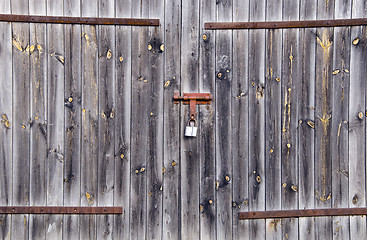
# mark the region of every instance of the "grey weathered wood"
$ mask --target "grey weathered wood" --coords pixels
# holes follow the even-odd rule
[[[98,74],[98,26],[92,26],[82,26],[82,111],[82,138],[81,161],[81,206],[96,206],[98,197],[98,184],[97,179],[99,138],[98,129],[99,129],[98,124],[99,113],[98,106],[98,91],[99,87]],[[80,216],[80,238],[85,239],[94,239],[96,236],[96,217],[92,215],[90,216]],[[97,2],[88,2],[82,1],[81,6],[81,12],[83,17],[98,17]]]
[[[115,37],[116,41],[115,52],[115,89],[115,109],[115,174],[114,197],[114,206],[123,206],[123,214],[114,217],[114,230],[113,235],[115,239],[122,239],[130,235],[130,228],[129,224],[130,214],[130,174],[135,174],[130,171],[131,158],[130,149],[130,131],[131,109],[131,84],[132,80],[131,75],[131,58],[131,27],[121,26],[116,26],[116,30]],[[116,1],[116,17],[131,17],[131,1],[125,1]]]
[[[266,78],[265,99],[266,131],[265,150],[266,168],[265,172],[266,178],[266,210],[277,210],[281,209],[281,193],[282,189],[281,178],[281,154],[282,150],[281,145],[281,139],[282,133],[281,129],[282,119],[281,104],[283,99],[281,94],[282,70],[282,30],[266,30],[266,51],[265,55],[266,67]],[[282,20],[283,5],[282,1],[277,1],[268,1],[266,9],[266,20],[271,21]],[[281,239],[281,221],[278,219],[266,219],[266,239]]]
[[[349,76],[350,64],[350,41],[350,28],[347,27],[343,28],[334,28],[334,42],[333,75],[332,79],[333,83],[333,114],[331,142],[332,150],[332,170],[333,174],[332,181],[332,207],[344,208],[349,206],[348,201],[348,192],[349,188],[348,173],[349,168],[348,139],[349,133],[348,128],[349,87],[350,80]],[[333,239],[348,239],[350,235],[349,216],[343,216],[341,217],[333,217]],[[335,1],[335,19],[351,17],[351,1]]]
[[[300,80],[301,62],[301,57],[299,45],[299,29],[283,29],[282,77],[281,81],[282,89],[282,125],[281,129],[282,135],[282,165],[281,169],[282,175],[282,209],[297,209],[298,205],[298,142],[297,129],[299,125],[298,112],[298,101]],[[282,238],[298,239],[298,219],[286,219],[282,220]],[[285,1],[283,8],[283,21],[299,20],[299,5],[298,1]]]
[[[98,48],[99,60],[98,65],[99,69],[98,73],[99,83],[99,110],[98,114],[99,118],[99,134],[98,167],[98,187],[97,202],[98,206],[113,206],[114,202],[115,164],[114,152],[115,152],[114,138],[115,121],[114,117],[115,113],[115,58],[115,26],[99,26],[98,41]],[[114,223],[114,215],[102,215],[97,217],[97,239],[113,239]],[[98,8],[99,12],[99,17],[114,17],[114,9],[115,5],[113,0],[100,0]]]
[[[81,79],[81,35],[82,33],[80,25],[64,25],[64,49],[65,53],[64,58],[65,83],[64,104],[65,123],[64,124],[65,139],[64,152],[64,206],[80,206],[81,191],[80,180],[81,175],[80,171],[81,151],[81,118],[82,114],[81,101],[81,88],[82,84]],[[64,215],[63,228],[63,239],[75,239],[79,238],[79,216],[73,215]],[[80,1],[64,1],[64,16],[80,16]]]
[[[0,23],[0,41],[2,44],[0,50],[0,72],[2,73],[0,77],[0,120],[0,196],[0,204],[4,206],[12,204],[12,194],[11,180],[12,162],[12,131],[13,127],[12,102],[12,86],[13,88],[12,79],[12,39],[11,24],[7,23]],[[10,239],[11,235],[11,215],[0,215],[0,239]],[[10,0],[0,2],[0,12],[3,14],[10,14]]]
[[[30,120],[32,123],[30,130],[31,139],[30,140],[30,153],[31,157],[30,166],[30,205],[37,206],[46,206],[46,194],[47,190],[46,185],[46,161],[48,153],[47,138],[47,95],[47,55],[46,24],[30,24],[30,41],[29,45],[30,65],[30,76],[31,86],[30,84],[31,99],[30,103],[31,105]],[[37,238],[45,238],[46,232],[45,216],[39,215],[30,215],[29,220],[29,237],[34,239]],[[29,2],[29,13],[32,14],[46,15],[46,1],[37,1],[37,3],[33,2]]]
[[[149,110],[150,95],[150,83],[152,80],[149,69],[149,52],[148,47],[149,43],[149,33],[147,28],[132,27],[131,57],[132,69],[132,84],[131,135],[131,169],[130,192],[131,196],[130,203],[130,239],[146,239],[147,233],[147,199],[148,195],[147,182],[147,162],[150,158],[147,152],[149,119],[156,117],[153,112]],[[140,2],[132,2],[132,17],[148,17],[149,11],[149,2],[144,0]]]
[[[249,84],[249,157],[249,210],[256,210],[258,211],[265,210],[265,184],[266,180],[265,171],[265,148],[264,144],[265,140],[265,101],[264,97],[265,91],[265,30],[253,30],[249,32],[249,60]],[[265,1],[251,0],[250,3],[250,21],[265,21]],[[250,222],[249,230],[250,228],[249,239],[265,239],[265,220],[254,220]]]
[[[13,136],[12,141],[13,148],[12,181],[12,205],[29,205],[30,173],[30,97],[30,61],[28,52],[26,50],[29,45],[29,24],[25,23],[12,23],[12,36],[13,52],[12,56],[13,90],[13,117],[12,132]],[[12,239],[23,239],[27,238],[29,233],[28,229],[29,223],[29,219],[28,215],[21,215],[17,216],[12,216],[11,231],[11,235]],[[11,3],[11,14],[28,14],[28,1],[20,0],[13,0]]]
[[[164,0],[149,0],[149,18],[160,19],[161,24],[160,27],[149,28],[148,46],[152,46],[152,48],[149,52],[149,66],[147,74],[148,83],[147,84],[149,101],[148,108],[150,114],[148,121],[148,135],[146,152],[147,158],[147,189],[148,193],[147,198],[147,239],[162,239],[162,194],[163,188],[162,189],[163,174],[162,172],[163,162],[163,99],[164,73],[163,69],[164,57],[163,55],[164,51]],[[169,101],[172,99],[168,99],[165,101]]]
[[[298,149],[299,167],[299,209],[310,208],[314,208],[314,140],[314,124],[315,94],[315,58],[316,44],[315,29],[302,29],[300,32],[300,44],[302,56],[302,67],[300,89],[298,104],[299,104],[299,118],[302,122],[298,129],[299,129]],[[299,218],[299,239],[310,239],[314,238],[314,218]],[[316,19],[316,0],[300,1],[300,20],[312,20]]]
[[[366,37],[367,31],[365,26],[361,27],[352,27],[351,32],[351,36],[350,77],[349,108],[349,193],[349,207],[355,207],[366,206],[366,181],[364,180],[366,176],[366,167],[361,167],[366,165],[366,111],[366,83],[365,79],[366,73],[366,57],[367,49],[364,43],[367,39]],[[366,217],[350,217],[350,238],[355,239],[366,238]],[[367,3],[364,1],[353,1],[352,17],[366,17]],[[357,44],[356,40],[357,38],[361,40]]]
[[[331,109],[332,111],[332,64],[334,43],[333,42],[333,29],[327,28],[318,28],[316,32],[317,43],[316,52],[316,79],[315,102],[315,195],[316,199],[315,204],[315,208],[322,208],[331,207],[332,185],[331,158],[331,147],[330,143],[331,129],[333,119]],[[331,217],[315,218],[315,237],[318,239],[326,238],[332,235],[332,230]],[[318,1],[317,6],[317,19],[333,18],[334,10],[334,1]]]
[[[180,171],[179,167],[180,163],[180,137],[182,133],[180,130],[180,105],[173,103],[172,99],[173,93],[180,90],[180,65],[181,61],[180,54],[180,48],[176,47],[180,45],[181,27],[181,1],[175,0],[165,0],[165,7],[166,9],[164,22],[166,34],[164,36],[164,84],[164,90],[163,94],[164,98],[164,127],[164,144],[163,181],[163,231],[162,235],[163,239],[172,240],[179,239],[179,227],[180,223],[179,214],[179,205]]]
[[[232,239],[232,155],[232,140],[230,134],[223,134],[231,131],[231,115],[232,117],[231,104],[232,66],[232,31],[216,31],[216,74],[215,105],[216,109],[215,114],[215,138],[216,180],[218,185],[216,195],[216,206],[217,212],[216,217],[217,239]],[[232,21],[232,7],[232,1],[218,1],[217,8],[217,21]]]
[[[180,197],[181,223],[180,229],[181,239],[197,239],[200,233],[199,226],[200,228],[199,216],[200,200],[199,191],[200,171],[198,138],[190,138],[184,137],[184,129],[189,119],[189,108],[186,104],[181,106],[180,124],[181,158],[180,168],[181,172],[181,193]],[[198,45],[199,41],[199,26],[191,23],[198,23],[199,19],[199,5],[198,1],[182,1],[181,50],[181,92],[198,92],[199,88],[198,84],[199,78],[198,74],[200,69],[198,67],[199,53]]]
[[[210,106],[196,106],[199,112],[199,124],[200,140],[199,138],[200,153],[199,157],[200,161],[200,194],[199,198],[200,202],[200,239],[216,239],[217,228],[216,221],[217,217],[216,212],[218,202],[216,198],[216,175],[215,168],[216,162],[215,158],[216,154],[215,147],[215,113],[217,98],[215,94],[215,80],[216,82],[215,69],[216,62],[215,55],[215,46],[216,32],[204,31],[204,23],[207,21],[216,21],[216,4],[212,1],[202,1],[200,6],[200,32],[199,36],[200,42],[199,65],[201,66],[199,69],[199,92],[203,92],[210,93],[214,96],[214,100]]]
[[[249,59],[248,58],[248,30],[242,31],[233,31],[233,43],[232,80],[231,89],[232,115],[232,148],[233,170],[232,168],[233,201],[232,205],[233,209],[232,221],[233,227],[233,239],[249,239],[249,226],[248,221],[238,221],[238,212],[248,210],[248,164],[249,160],[248,147],[249,143],[248,138],[249,125],[248,124],[249,119],[248,110],[249,87],[248,70]],[[238,0],[233,2],[233,21],[248,21],[249,17],[249,11],[243,9],[249,9],[249,1]]]
[[[48,82],[47,111],[47,141],[48,149],[46,169],[47,169],[46,181],[47,189],[47,206],[59,206],[63,204],[63,184],[64,154],[64,61],[65,63],[63,25],[59,24],[51,24],[47,26],[47,49],[45,52],[48,56],[48,66],[47,64]],[[45,217],[46,227],[46,239],[62,239],[62,225],[63,215],[49,215]],[[63,1],[47,0],[47,15],[54,16],[63,16]]]

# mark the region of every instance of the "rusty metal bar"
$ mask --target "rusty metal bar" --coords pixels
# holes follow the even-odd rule
[[[238,216],[238,220],[255,219],[279,218],[287,218],[310,217],[334,216],[342,216],[363,215],[367,215],[367,208],[332,208],[330,209],[313,209],[291,210],[265,211],[244,212],[240,212]]]
[[[174,98],[173,96],[174,101],[177,105],[181,100],[183,104],[189,104],[190,108],[190,118],[193,119],[195,118],[196,114],[196,105],[207,104],[211,104],[212,97],[210,93],[183,93],[182,97],[181,95],[180,97],[179,92],[174,92]]]
[[[39,23],[43,23],[66,24],[76,24],[99,25],[119,25],[140,26],[159,26],[159,19],[148,19],[126,18],[108,18],[74,17],[50,16],[23,15],[16,15],[0,14],[0,21],[11,22],[16,22]]]
[[[179,101],[183,101],[183,104],[189,104],[190,100],[195,100],[199,103],[196,104],[210,104],[212,99],[212,97],[210,93],[183,93],[182,97],[181,95],[180,97],[179,92],[175,92],[174,95],[174,103],[179,103]]]
[[[207,22],[204,26],[206,30],[219,30],[240,29],[270,29],[293,28],[302,28],[325,27],[335,27],[352,26],[356,26],[367,25],[367,18],[359,18],[357,19],[344,19],[322,20],[318,20],[296,21],[284,21],[262,22]]]
[[[62,206],[58,207],[58,206],[53,207],[47,206],[48,207],[32,206],[0,206],[0,214],[122,214],[122,207],[66,207]]]

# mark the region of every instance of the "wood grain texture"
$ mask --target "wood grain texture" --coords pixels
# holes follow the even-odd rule
[[[129,224],[130,216],[130,178],[131,174],[135,174],[130,171],[131,157],[130,135],[131,117],[131,87],[132,79],[131,75],[132,65],[132,58],[131,53],[132,49],[131,36],[131,28],[123,26],[116,26],[115,33],[115,105],[116,110],[115,117],[115,174],[114,197],[114,202],[115,206],[123,206],[123,214],[114,217],[114,230],[113,235],[115,239],[121,239],[130,235],[130,228]],[[116,17],[131,17],[131,1],[116,1]]]
[[[47,137],[48,151],[46,168],[47,170],[46,182],[47,188],[47,206],[57,206],[63,204],[63,186],[64,154],[64,65],[65,61],[64,56],[64,27],[60,24],[52,24],[47,26],[47,38],[48,40],[46,52],[48,56],[48,67],[47,71],[48,75],[47,118]],[[63,215],[48,215],[45,220],[46,224],[46,239],[62,239],[62,227]],[[46,3],[47,7],[47,15],[55,16],[56,15],[63,16],[63,2],[59,1],[52,1],[48,0]]]
[[[367,39],[367,31],[365,26],[361,27],[351,27],[350,77],[349,106],[349,191],[349,207],[353,207],[366,206],[366,167],[360,167],[362,166],[366,166],[366,122],[365,118],[366,100],[366,83],[365,79],[366,73],[366,55],[367,49],[365,43]],[[350,238],[352,239],[365,238],[366,232],[366,218],[362,217],[350,217]],[[365,1],[353,1],[352,6],[352,16],[353,18],[361,16],[362,17],[366,16],[367,5]]]
[[[12,174],[11,176],[12,168],[12,145],[13,113],[12,109],[13,105],[12,94],[13,93],[12,89],[13,85],[12,78],[12,31],[11,24],[7,23],[0,23],[0,41],[2,43],[0,50],[0,72],[2,73],[0,77],[0,120],[0,196],[0,204],[5,206],[12,204],[12,188],[11,184]],[[10,239],[11,235],[11,215],[0,215],[0,239]],[[0,2],[1,13],[8,14],[10,13],[10,0]]]
[[[65,74],[64,111],[64,117],[65,121],[64,126],[65,137],[64,154],[64,206],[80,206],[81,194],[81,171],[80,167],[81,157],[81,123],[82,111],[81,102],[82,98],[81,65],[81,35],[82,33],[80,25],[64,25],[64,46],[65,58],[64,67]],[[75,239],[79,238],[79,216],[69,215],[64,215],[63,224],[63,239]],[[64,16],[80,16],[80,1],[64,1]]]
[[[30,131],[30,153],[31,157],[30,166],[30,205],[39,206],[45,206],[47,197],[46,177],[47,173],[46,166],[48,153],[47,138],[47,105],[48,101],[47,84],[47,52],[43,49],[47,49],[47,45],[46,24],[30,24],[30,47],[29,51],[30,59],[30,78],[31,84],[30,88],[31,96],[31,105],[30,120],[32,124]],[[29,220],[29,238],[45,238],[46,232],[45,216],[37,215],[30,215]],[[37,14],[46,15],[46,1],[29,2],[29,14]]]
[[[248,123],[249,119],[248,111],[249,95],[249,89],[248,66],[249,62],[248,53],[248,30],[233,31],[232,76],[231,92],[232,112],[231,122],[232,126],[231,132],[232,134],[232,157],[233,161],[232,178],[233,199],[232,208],[233,239],[249,239],[249,221],[238,221],[238,212],[248,210],[248,174],[249,170],[248,168],[249,156],[248,151],[249,141],[248,137],[249,127]],[[243,11],[243,9],[248,9],[250,1],[237,0],[233,2],[233,21],[248,21],[249,17],[249,11]]]
[[[331,109],[332,111],[332,64],[334,44],[333,39],[333,29],[327,28],[318,28],[316,32],[317,47],[316,48],[316,72],[315,109],[315,195],[316,199],[315,204],[315,208],[322,208],[331,207],[332,185],[331,158],[331,147],[330,143],[331,129],[333,119]],[[326,238],[332,235],[332,226],[331,217],[323,217],[315,219],[315,235],[316,239]],[[333,18],[334,10],[334,1],[318,1],[317,8],[317,19]]]
[[[147,74],[148,83],[147,83],[149,102],[148,106],[150,114],[148,122],[148,134],[146,154],[147,154],[147,220],[147,239],[162,239],[162,208],[163,196],[162,194],[163,188],[162,184],[163,178],[162,168],[163,166],[163,99],[164,73],[163,69],[164,63],[164,27],[164,0],[149,0],[149,18],[161,19],[161,27],[149,28],[148,48],[150,44],[152,48],[149,52],[149,68]]]
[[[132,60],[132,84],[131,135],[131,182],[130,226],[130,239],[147,239],[147,199],[148,195],[147,184],[147,161],[150,161],[149,153],[147,154],[149,123],[150,119],[156,117],[150,109],[150,86],[152,79],[150,74],[148,42],[149,36],[149,32],[147,28],[132,27],[132,33],[131,52]],[[149,1],[142,1],[140,2],[132,2],[132,17],[148,17],[149,13]]]
[[[348,178],[346,175],[349,169],[349,135],[348,126],[349,114],[348,108],[349,104],[350,60],[350,49],[351,47],[350,28],[347,27],[343,28],[334,28],[334,42],[333,75],[332,79],[333,83],[333,118],[331,130],[332,132],[331,138],[332,154],[332,170],[333,174],[332,181],[332,206],[340,208],[348,207],[349,183]],[[348,239],[350,230],[349,216],[344,217],[333,217],[333,239]],[[335,1],[335,19],[342,18],[351,18],[351,1]]]
[[[30,63],[29,54],[25,51],[29,45],[29,24],[25,23],[14,24],[12,26],[12,38],[13,52],[12,56],[13,90],[13,124],[12,132],[13,136],[12,140],[13,150],[12,192],[12,205],[29,205],[30,173],[30,134],[29,130],[30,126]],[[28,237],[29,231],[29,219],[28,215],[12,216],[11,231],[11,235],[13,239],[24,239]],[[13,0],[11,3],[11,14],[28,14],[28,1],[20,0]]]
[[[184,130],[189,118],[189,107],[181,104],[180,125],[181,157],[180,169],[181,173],[181,196],[180,207],[181,227],[180,229],[181,239],[197,239],[200,233],[199,211],[200,207],[200,193],[199,184],[200,180],[199,143],[198,137],[194,138],[184,137]],[[198,23],[199,19],[199,5],[198,1],[182,1],[181,49],[181,92],[198,92],[199,88],[198,84],[199,82],[199,69],[198,65],[199,57],[199,50],[198,46],[199,40],[199,26],[191,23]]]
[[[265,210],[265,184],[266,180],[265,171],[265,148],[264,144],[265,140],[265,98],[264,100],[265,82],[265,30],[251,30],[249,33],[249,59],[253,59],[249,63],[249,137],[249,210]],[[265,1],[258,1],[250,0],[250,21],[264,21],[266,12],[265,7]],[[265,239],[265,220],[255,220],[250,222],[249,227],[250,231],[249,235],[250,239]]]
[[[207,21],[212,21],[216,19],[216,6],[214,2],[206,1],[201,1],[200,8],[200,18],[199,22],[200,30],[199,66],[199,92],[211,93],[215,97],[210,106],[197,106],[199,113],[199,125],[200,137],[199,141],[200,151],[199,157],[200,161],[200,194],[199,198],[200,202],[200,233],[199,235],[201,239],[216,239],[218,231],[216,219],[218,202],[216,196],[216,188],[218,180],[215,170],[216,162],[215,140],[216,124],[215,118],[217,98],[215,94],[216,70],[215,46],[216,40],[216,32],[204,31],[204,23]],[[221,177],[222,182],[223,184],[223,177]]]
[[[314,125],[315,119],[314,115],[315,103],[315,75],[316,43],[316,39],[315,35],[316,29],[302,29],[300,32],[300,44],[302,57],[302,65],[301,78],[299,98],[298,102],[299,106],[299,118],[302,122],[298,129],[299,131],[298,147],[299,169],[299,208],[304,209],[314,208],[315,197],[314,196],[314,164],[315,154]],[[299,239],[311,239],[315,237],[314,218],[299,218]],[[311,20],[316,19],[316,1],[314,0],[300,1],[300,20]]]
[[[82,26],[82,81],[82,140],[81,163],[81,206],[96,206],[98,197],[98,183],[97,178],[99,137],[98,128],[99,130],[98,121],[99,116],[98,101],[99,82],[98,79],[98,26],[92,26]],[[96,238],[96,216],[80,216],[80,238],[85,239],[92,239]],[[98,17],[98,10],[97,2],[93,2],[81,1],[81,11],[83,17]]]
[[[217,184],[216,191],[216,204],[217,212],[216,217],[217,239],[232,239],[232,155],[231,136],[228,134],[222,134],[231,131],[231,118],[232,114],[231,105],[232,64],[232,31],[216,31],[216,66],[215,70],[216,74],[216,87],[215,91],[216,95],[215,127],[216,177]],[[217,5],[217,21],[232,21],[232,18],[227,16],[232,16],[232,1],[220,1]]]
[[[98,61],[99,97],[99,128],[98,173],[98,187],[97,202],[98,206],[113,206],[114,202],[115,167],[115,159],[114,155],[115,149],[114,138],[115,128],[115,69],[115,26],[99,26],[98,41],[98,53],[99,57]],[[102,216],[97,216],[97,239],[113,239],[114,223],[114,215],[104,215]],[[114,17],[114,0],[102,0],[98,2],[99,17]]]
[[[298,105],[299,87],[300,83],[299,79],[301,68],[301,59],[299,43],[299,29],[283,29],[282,76],[281,84],[282,86],[282,129],[282,165],[281,169],[282,175],[282,209],[297,209],[298,205],[298,139],[297,130],[300,124],[298,114]],[[298,239],[298,219],[284,219],[282,222],[282,238]],[[285,1],[283,8],[283,21],[292,20],[299,20],[299,3],[296,1]]]
[[[182,133],[180,130],[180,104],[173,104],[172,97],[175,91],[179,91],[181,82],[180,73],[181,53],[179,48],[181,41],[181,1],[173,0],[165,0],[165,17],[164,22],[165,26],[164,43],[164,94],[164,118],[163,122],[164,134],[164,155],[162,173],[163,171],[163,229],[162,235],[163,239],[172,240],[179,239],[180,229],[179,207],[180,197],[180,160],[180,137]]]
[[[265,129],[267,136],[265,142],[265,150],[266,168],[265,172],[266,178],[266,210],[274,210],[281,209],[282,190],[281,177],[281,152],[282,154],[281,141],[282,132],[281,130],[282,118],[281,104],[283,99],[281,92],[281,88],[283,80],[282,75],[282,30],[266,30],[266,54],[265,52],[266,70],[265,106],[266,124]],[[271,1],[267,3],[266,21],[280,20],[282,19],[283,7],[282,1]],[[279,219],[266,219],[266,239],[281,239],[282,233]]]

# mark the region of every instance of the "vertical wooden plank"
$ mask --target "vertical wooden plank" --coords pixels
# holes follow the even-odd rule
[[[29,23],[12,23],[12,36],[13,52],[12,56],[13,90],[13,125],[12,130],[13,138],[12,140],[13,150],[12,195],[12,202],[14,206],[21,205],[25,206],[29,204],[30,176],[30,70],[29,47]],[[27,215],[12,215],[11,232],[12,239],[26,239],[29,235],[29,216]],[[28,14],[28,1],[22,0],[12,0],[11,5],[11,14]]]
[[[99,115],[98,102],[98,92],[99,88],[98,77],[98,42],[97,38],[98,26],[84,25],[82,27],[82,141],[81,164],[81,206],[96,206],[97,204],[98,191],[97,180],[98,154],[99,138],[98,129],[98,119]],[[96,238],[96,215],[80,216],[80,239],[92,239]],[[97,1],[92,2],[83,0],[81,3],[81,11],[83,17],[98,17],[97,5]]]
[[[334,43],[333,74],[332,78],[333,86],[333,114],[331,142],[332,150],[332,171],[333,175],[332,180],[332,206],[336,208],[346,208],[349,206],[348,201],[349,196],[348,175],[349,166],[348,151],[348,124],[349,88],[350,52],[350,27],[334,28]],[[333,239],[349,239],[349,216],[342,216],[340,217],[333,217]],[[335,19],[351,18],[351,1],[341,1],[337,0],[335,3]]]
[[[282,151],[281,146],[281,135],[282,137],[281,126],[282,121],[281,118],[281,105],[282,101],[281,94],[282,68],[282,30],[266,30],[266,79],[265,98],[266,132],[267,136],[265,141],[266,177],[266,210],[277,210],[281,209],[281,193],[282,187],[281,180],[281,155]],[[277,0],[275,1],[268,1],[266,9],[266,21],[278,21],[282,20],[283,1]],[[281,239],[281,223],[280,219],[266,219],[266,239]]]
[[[82,112],[81,103],[82,97],[81,88],[82,84],[81,77],[81,35],[82,33],[80,25],[64,25],[65,32],[64,35],[65,40],[64,44],[65,58],[64,56],[65,82],[64,106],[65,120],[64,128],[65,133],[64,158],[64,206],[79,206],[81,196],[81,171],[80,167],[81,157],[81,130],[82,124],[81,120]],[[73,215],[64,215],[63,230],[63,239],[79,239],[79,216]],[[80,16],[80,0],[64,1],[64,16]]]
[[[131,175],[130,186],[131,190],[130,209],[130,239],[146,239],[147,235],[147,173],[146,169],[147,165],[147,160],[150,160],[146,147],[148,144],[149,119],[154,118],[154,113],[149,110],[150,104],[149,87],[152,80],[149,69],[149,51],[148,42],[149,33],[148,28],[140,27],[133,27],[132,32],[132,42],[131,46],[132,64],[132,83],[131,136]],[[139,18],[147,18],[149,13],[149,1],[141,1],[139,2],[132,2],[132,17]]]
[[[99,134],[98,173],[98,187],[97,202],[98,206],[113,206],[114,202],[114,172],[115,174],[114,147],[114,128],[115,122],[114,118],[115,112],[115,107],[114,102],[115,97],[114,93],[115,85],[115,81],[114,77],[115,69],[114,65],[116,56],[115,55],[115,26],[105,26],[101,25],[98,30],[98,42],[99,62],[98,66],[99,82],[99,109],[98,113],[99,119]],[[113,239],[113,226],[114,216],[110,215],[99,215],[97,218],[97,239]],[[113,0],[100,0],[98,9],[99,11],[99,17],[115,17],[114,10],[115,5]]]
[[[216,31],[216,91],[215,98],[217,99],[216,104],[215,144],[216,158],[216,179],[218,185],[217,190],[216,204],[217,212],[216,216],[217,232],[217,239],[232,239],[232,167],[232,158],[231,154],[232,150],[231,142],[231,118],[232,114],[231,107],[231,94],[232,72],[232,32],[223,30],[221,31]],[[217,3],[217,21],[232,21],[232,0],[225,0]]]
[[[164,67],[165,71],[164,95],[164,144],[163,182],[163,238],[168,240],[179,239],[180,224],[179,213],[180,191],[179,193],[180,183],[180,173],[179,169],[180,161],[180,138],[182,131],[180,133],[180,104],[173,104],[172,97],[174,93],[180,90],[180,69],[181,51],[180,47],[181,27],[181,1],[177,0],[165,0],[165,15],[164,26],[165,30],[164,41],[165,46],[164,48],[165,56]]]
[[[163,97],[164,75],[163,66],[164,54],[164,8],[164,0],[149,0],[149,18],[153,18],[160,19],[161,24],[160,27],[149,28],[149,40],[148,44],[149,56],[148,82],[149,112],[148,134],[147,151],[147,209],[147,239],[162,239],[162,193],[163,189],[162,184],[162,179],[163,175],[162,171],[163,163]],[[168,101],[172,99],[167,99]]]
[[[30,24],[30,43],[29,52],[30,56],[31,100],[31,119],[32,125],[30,129],[31,140],[30,147],[31,162],[30,163],[30,205],[35,206],[46,206],[46,167],[48,151],[47,140],[47,95],[47,51],[46,28],[46,24]],[[45,215],[30,215],[29,222],[29,238],[45,238],[46,232]],[[46,1],[29,1],[29,14],[36,15],[46,15]]]
[[[282,175],[282,209],[298,209],[298,158],[297,129],[299,125],[298,112],[298,92],[300,83],[299,79],[301,68],[301,63],[299,47],[299,29],[283,29],[282,78],[281,82],[282,88],[282,125],[281,129],[282,133],[282,151],[281,149],[282,165],[281,169]],[[298,218],[286,219],[282,220],[282,239],[298,239]],[[299,1],[284,1],[283,12],[283,21],[299,20]]]
[[[367,30],[365,26],[361,27],[352,27],[351,32],[351,50],[350,69],[349,124],[349,207],[366,207],[366,124],[365,120],[366,98],[366,57],[367,49],[365,44],[367,40]],[[359,239],[366,238],[366,217],[357,216],[355,217],[350,217],[350,239]],[[353,1],[352,12],[352,18],[366,17],[367,3],[364,1],[355,0],[357,1]]]
[[[199,172],[200,172],[198,140],[201,137],[196,138],[184,137],[184,130],[189,118],[189,107],[183,105],[181,108],[180,122],[181,152],[181,203],[181,239],[198,239],[200,232],[199,212],[200,198],[199,185],[200,177]],[[181,54],[181,92],[198,92],[199,70],[198,66],[199,54],[198,43],[199,45],[199,1],[182,1]],[[201,135],[201,130],[198,130],[198,135]]]
[[[249,158],[248,149],[249,143],[248,134],[249,128],[248,124],[249,118],[248,106],[249,100],[249,90],[248,67],[249,62],[248,53],[248,45],[249,35],[248,30],[233,30],[232,81],[231,88],[232,96],[231,100],[232,104],[232,151],[233,167],[232,171],[233,199],[233,214],[232,218],[233,230],[233,239],[249,239],[249,221],[238,220],[238,213],[241,211],[248,211],[248,174],[249,170],[248,166]],[[250,1],[236,0],[233,3],[233,21],[249,21],[249,5]]]
[[[12,45],[11,24],[5,22],[0,24],[0,33],[1,31],[0,40],[1,44],[0,53],[0,72],[2,73],[0,77],[0,112],[1,116],[0,123],[0,188],[0,204],[4,206],[12,204],[12,188],[11,184],[12,174],[12,130],[14,126],[13,124],[12,107],[12,86]],[[11,235],[11,215],[0,215],[0,239],[10,239]],[[10,14],[10,0],[0,2],[0,12],[3,14]]]
[[[302,57],[302,65],[300,89],[298,104],[299,104],[299,118],[302,122],[299,127],[298,151],[299,165],[299,209],[313,209],[315,200],[314,193],[314,161],[315,157],[314,146],[315,142],[314,137],[314,129],[315,89],[315,65],[316,39],[315,35],[316,29],[302,29],[300,32],[300,45]],[[313,218],[299,218],[299,239],[314,239],[315,235],[314,220]],[[316,0],[306,0],[300,2],[300,20],[312,20],[316,19]]]
[[[130,182],[131,174],[135,174],[130,171],[131,158],[130,147],[130,132],[131,110],[131,103],[132,99],[131,94],[131,70],[132,66],[131,45],[131,27],[125,26],[116,26],[115,41],[115,82],[115,95],[116,93],[115,102],[115,171],[114,206],[123,206],[123,214],[114,217],[114,230],[113,235],[115,239],[129,238],[130,232],[129,219],[130,221]],[[116,17],[131,17],[131,1],[123,0],[125,1],[116,1]]]
[[[149,104],[150,118],[149,116],[147,151],[147,208],[147,239],[162,239],[162,193],[163,189],[162,184],[162,179],[163,175],[162,171],[163,163],[163,97],[164,75],[163,67],[164,53],[164,12],[165,8],[164,4],[164,0],[149,0],[149,18],[153,18],[160,19],[160,27],[149,28],[149,40],[148,44],[149,56],[149,66],[150,66],[148,75],[150,75],[148,82],[149,93],[148,94],[150,100]]]
[[[265,30],[251,30],[249,33],[249,60],[249,82],[249,155],[249,210],[255,211],[260,211],[265,210],[265,156],[265,101],[264,97],[265,89]],[[250,21],[265,21],[265,0],[251,0],[250,5]],[[251,239],[265,239],[265,220],[252,220],[249,227],[250,231],[249,235]]]
[[[217,234],[216,210],[219,203],[216,200],[216,174],[215,170],[216,164],[215,155],[216,157],[215,144],[215,111],[216,107],[215,82],[216,78],[215,73],[215,68],[216,62],[215,55],[216,45],[215,47],[216,31],[204,31],[203,26],[206,21],[216,21],[216,6],[214,1],[200,1],[200,34],[199,73],[199,92],[205,92],[210,93],[214,96],[214,100],[210,106],[199,106],[196,108],[200,111],[199,118],[199,125],[200,137],[199,141],[200,177],[200,200],[200,239],[216,239]],[[222,184],[224,179],[221,178]]]
[[[47,38],[48,42],[47,46],[48,62],[48,98],[47,108],[48,106],[47,127],[48,149],[49,151],[47,161],[47,206],[59,206],[63,205],[63,185],[64,151],[64,61],[65,63],[63,25],[59,24],[47,24]],[[46,239],[62,239],[62,215],[48,215],[46,218]],[[47,15],[54,16],[63,16],[63,2],[48,0],[47,3]]]
[[[316,56],[316,95],[315,118],[315,195],[316,199],[315,206],[317,208],[330,208],[331,206],[332,187],[331,166],[331,147],[330,143],[331,129],[333,119],[331,109],[332,111],[332,63],[334,43],[333,42],[333,28],[318,28],[316,34],[317,41]],[[315,229],[316,239],[324,239],[332,236],[332,232],[331,217],[321,217],[315,219]],[[318,1],[317,8],[317,19],[332,19],[334,14],[334,1]]]

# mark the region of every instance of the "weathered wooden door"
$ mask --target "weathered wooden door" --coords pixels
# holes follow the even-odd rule
[[[231,30],[204,30],[204,22],[273,21],[350,18],[366,17],[367,5],[364,0],[307,0],[293,1],[271,0],[202,0],[198,1],[162,0],[122,1],[102,0],[97,1],[1,0],[0,13],[11,14],[87,17],[127,17],[160,19],[160,27],[150,27],[0,22],[0,206],[122,206],[123,214],[80,215],[70,214],[0,214],[0,239],[288,239],[366,239],[366,220],[365,216],[238,220],[238,212],[298,209],[366,207],[366,75],[367,31],[365,26],[332,28]],[[189,119],[189,106],[173,103],[174,92],[211,93],[213,97],[211,105],[197,105],[198,137],[186,138],[183,131]]]

